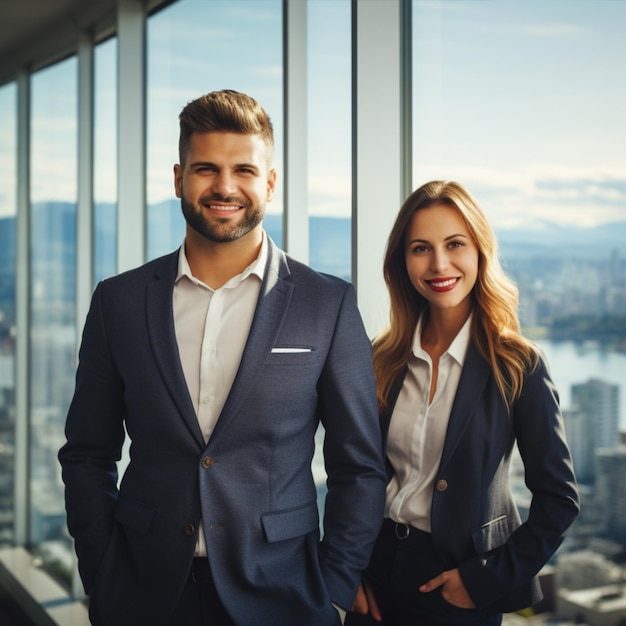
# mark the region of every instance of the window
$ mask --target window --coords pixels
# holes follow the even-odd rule
[[[626,427],[626,262],[622,255],[626,231],[626,128],[622,111],[626,110],[626,90],[620,77],[626,58],[626,41],[623,37],[626,3],[598,1],[536,3],[476,1],[415,2],[413,6],[413,130],[414,188],[432,179],[457,179],[474,194],[496,228],[506,269],[520,289],[520,316],[524,333],[537,341],[546,353],[560,395],[575,465],[581,468],[582,513],[562,551],[583,547],[595,538],[625,543],[626,523],[622,522],[620,534],[602,520],[624,503],[624,493],[604,499],[592,487],[600,472],[617,466],[618,452],[600,466],[585,459],[597,456],[599,447],[617,451]],[[598,398],[614,398],[618,388],[622,399],[604,406]],[[595,400],[582,407],[580,399],[595,389]]]
[[[247,93],[256,99],[266,110],[272,119],[275,135],[275,163],[279,174],[282,170],[282,4],[279,0],[243,0],[236,2],[218,0],[208,3],[180,0],[148,19],[147,169],[148,235],[147,243],[148,257],[152,258],[176,249],[182,243],[185,223],[180,210],[180,201],[174,197],[173,165],[178,162],[178,115],[186,103],[207,92],[228,88]],[[269,207],[264,226],[277,244],[282,242],[282,191],[280,184]]]
[[[351,3],[347,0],[319,0],[308,4],[308,127],[308,169],[310,265],[316,269],[351,281],[351,215],[352,207],[351,184],[352,143],[351,132],[352,104],[351,91]]]
[[[15,320],[16,218],[16,87],[13,83],[0,88],[0,128],[8,129],[0,135],[0,187],[3,191],[0,195],[0,546],[11,543],[13,539],[14,505],[15,427],[16,414],[15,407]]]
[[[94,163],[94,284],[103,278],[116,274],[117,226],[117,89],[116,84],[117,40],[112,38],[96,47],[94,53],[95,64]]]
[[[76,263],[76,239],[77,61],[75,57],[32,75],[31,164],[31,240],[30,427],[30,538],[35,550],[43,559],[48,568],[63,579],[69,580],[73,548],[66,529],[64,498],[57,453],[64,440],[63,432],[66,414],[73,391],[76,357],[75,281]]]

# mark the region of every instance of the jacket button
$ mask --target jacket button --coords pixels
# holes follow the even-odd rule
[[[437,491],[442,492],[446,490],[448,486],[447,480],[441,479],[437,481],[436,486]]]
[[[195,526],[191,523],[186,523],[184,526],[183,531],[186,536],[193,536],[195,533]]]
[[[202,459],[202,466],[205,470],[206,469],[210,468],[215,462],[216,464],[216,460],[211,457],[207,456]]]

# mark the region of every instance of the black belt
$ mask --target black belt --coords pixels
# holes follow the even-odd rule
[[[385,518],[383,525],[383,532],[393,536],[398,541],[406,541],[411,544],[421,545],[425,543],[432,543],[431,534],[425,531],[421,530],[406,523],[398,523],[389,518]]]
[[[197,584],[213,584],[213,579],[207,557],[194,557],[192,563],[190,574],[192,581]]]

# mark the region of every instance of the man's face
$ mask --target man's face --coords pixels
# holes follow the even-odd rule
[[[182,211],[189,227],[209,241],[220,243],[235,241],[260,226],[265,213],[266,203],[271,200],[275,188],[276,174],[270,167],[269,149],[258,135],[248,135],[226,132],[212,132],[192,135],[184,167],[178,164],[174,166],[176,196],[181,198]]]

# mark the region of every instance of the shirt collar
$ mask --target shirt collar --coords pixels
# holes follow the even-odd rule
[[[471,335],[471,327],[472,313],[470,315],[456,336],[447,350],[444,354],[449,354],[459,365],[463,366],[470,341]],[[421,334],[423,322],[423,316],[420,316],[415,331],[413,339],[413,345],[412,352],[414,356],[423,358],[425,352],[421,346]]]
[[[268,248],[267,237],[264,231],[262,233],[262,242],[260,251],[256,259],[239,274],[228,281],[224,286],[234,286],[247,278],[251,275],[255,275],[262,281],[264,276],[265,268],[268,255]],[[186,256],[185,249],[185,242],[184,239],[179,250],[178,267],[175,283],[179,281],[184,276],[196,284],[204,284],[196,278],[193,275]]]

